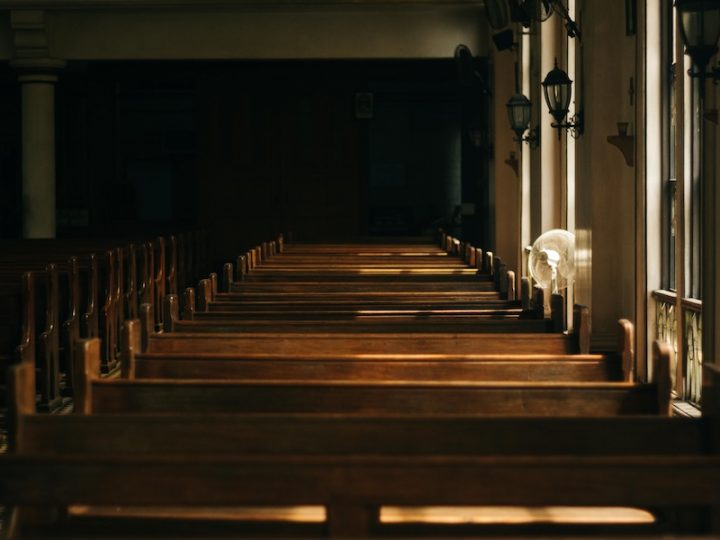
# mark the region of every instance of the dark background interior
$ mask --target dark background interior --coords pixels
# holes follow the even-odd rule
[[[209,230],[217,240],[210,248],[215,260],[230,258],[256,242],[290,231],[300,240],[348,236],[425,234],[449,216],[457,204],[465,203],[461,235],[479,245],[489,246],[493,236],[488,218],[488,150],[474,147],[467,132],[472,125],[488,133],[488,100],[480,80],[460,82],[453,59],[405,61],[319,61],[70,63],[56,86],[58,237],[123,233],[127,230],[160,231],[199,227]],[[3,192],[0,223],[2,238],[21,236],[20,95],[15,72],[6,67],[0,74],[0,173]],[[357,116],[358,94],[372,94],[372,106]],[[476,72],[485,77],[488,71],[485,59],[475,59]]]

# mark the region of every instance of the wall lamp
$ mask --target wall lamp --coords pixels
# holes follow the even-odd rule
[[[560,138],[562,129],[567,129],[573,138],[577,138],[583,133],[583,116],[581,111],[576,112],[576,114],[570,118],[569,122],[565,120],[568,113],[572,90],[572,80],[570,80],[566,72],[560,69],[557,64],[557,59],[555,59],[555,68],[549,72],[542,83],[544,96],[550,113],[556,121],[552,123],[552,127],[558,129],[558,138]]]
[[[706,68],[710,60],[718,51],[718,41],[720,37],[720,3],[716,0],[675,0],[675,6],[680,16],[682,37],[685,47],[685,53],[691,57],[694,66],[689,72],[689,76],[702,79],[711,78],[716,81],[720,80],[720,67],[716,67],[707,72]]]
[[[511,129],[516,133],[515,141],[520,143],[524,142],[528,143],[531,148],[536,148],[539,144],[539,126],[529,130],[528,136],[523,136],[524,132],[528,129],[531,119],[531,101],[524,95],[519,93],[512,96],[506,105]]]

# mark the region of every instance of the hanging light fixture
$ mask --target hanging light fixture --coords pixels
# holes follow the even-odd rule
[[[689,72],[690,76],[701,78],[712,77],[717,81],[720,77],[720,68],[715,68],[710,73],[706,72],[706,68],[710,60],[718,51],[718,41],[720,37],[720,2],[716,0],[675,0],[675,6],[680,15],[682,37],[685,47],[685,53],[691,57],[694,69]]]
[[[559,138],[561,129],[568,129],[576,139],[582,133],[583,125],[581,112],[577,112],[568,123],[565,119],[568,113],[572,92],[572,81],[568,76],[566,72],[559,68],[555,59],[555,68],[549,72],[542,83],[545,100],[551,114],[556,121],[552,123],[552,127],[557,128]]]
[[[539,143],[539,131],[538,127],[530,130],[528,136],[523,136],[524,132],[528,129],[531,119],[532,105],[530,101],[525,95],[519,93],[512,96],[506,105],[511,129],[516,133],[515,141],[520,142],[526,142],[533,148],[537,147]]]

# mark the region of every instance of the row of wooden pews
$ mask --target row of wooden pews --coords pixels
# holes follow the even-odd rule
[[[36,365],[38,384],[38,409],[56,413],[71,402],[74,379],[72,372],[74,349],[79,338],[100,337],[103,343],[102,368],[106,374],[119,368],[120,332],[124,320],[137,317],[140,304],[158,305],[158,317],[154,324],[158,328],[162,326],[162,300],[167,293],[183,288],[200,274],[200,233],[188,233],[146,240],[139,238],[124,238],[0,241],[0,299],[4,308],[0,312],[0,366],[3,377],[8,365],[18,361],[32,362]]]
[[[146,303],[123,325],[119,376],[102,376],[102,342],[96,338],[77,341],[75,414],[47,416],[34,411],[34,366],[26,361],[11,369],[13,451],[0,458],[0,498],[12,507],[6,530],[19,535],[31,524],[47,533],[62,526],[64,536],[101,531],[104,536],[135,534],[259,534],[355,536],[500,533],[533,536],[538,534],[705,533],[719,530],[720,475],[717,371],[707,368],[706,419],[670,418],[670,354],[668,348],[656,343],[655,381],[644,384],[633,380],[632,327],[621,320],[618,353],[589,355],[585,347],[587,311],[578,307],[574,335],[557,331],[557,316],[546,321],[539,294],[532,309],[527,286],[521,300],[514,299],[514,280],[492,256],[444,235],[440,244],[286,244],[281,237],[251,250],[197,286],[164,298],[162,332],[157,329],[156,306]],[[431,525],[417,518],[428,507],[468,507],[519,507],[546,516],[552,506],[642,508],[643,522],[633,525],[556,525],[543,518],[507,525]],[[277,525],[264,507],[320,507],[318,523]],[[60,507],[62,511],[29,517],[28,507]],[[406,517],[415,510],[410,523],[390,523],[392,510]]]

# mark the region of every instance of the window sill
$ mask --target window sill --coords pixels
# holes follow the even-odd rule
[[[672,416],[693,418],[697,418],[701,417],[701,410],[695,405],[689,402],[681,400],[675,400],[672,404]]]

